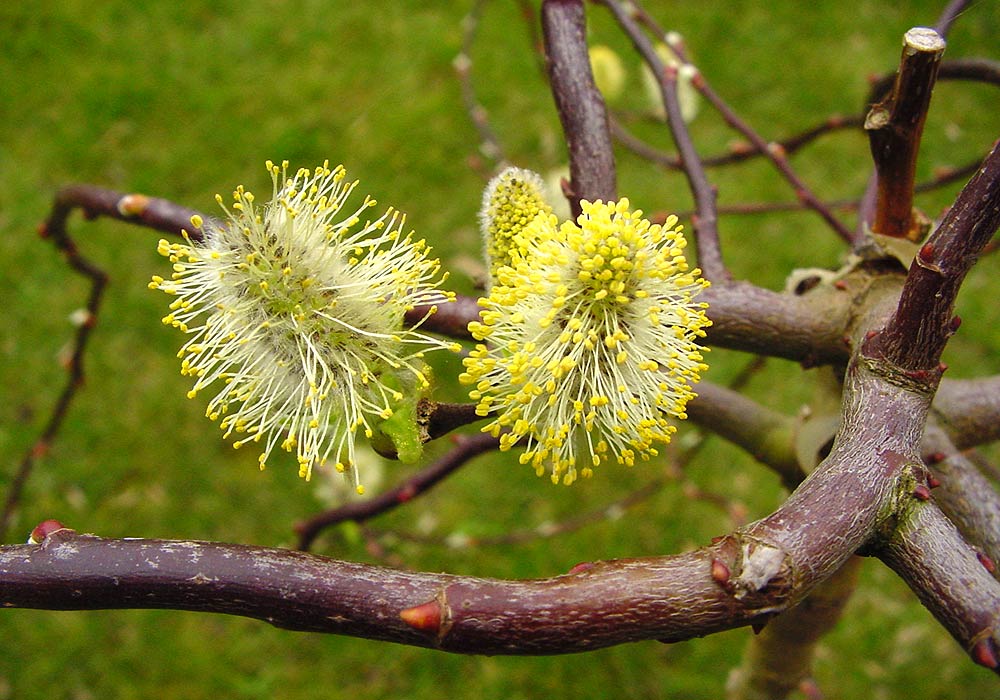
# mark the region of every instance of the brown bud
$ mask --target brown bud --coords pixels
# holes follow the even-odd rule
[[[721,585],[729,582],[731,574],[730,568],[725,563],[719,559],[713,559],[711,565],[711,575],[714,581]]]
[[[404,610],[400,612],[400,616],[409,626],[420,631],[437,633],[440,629],[442,620],[442,610],[440,605],[437,600],[432,600],[425,603]]]
[[[976,663],[991,669],[996,669],[1000,664],[992,640],[988,637],[979,640],[972,648],[970,652],[971,657]]]
[[[40,522],[31,532],[28,541],[29,544],[40,544],[51,534],[59,530],[66,529],[64,525],[59,521],[54,519],[50,519]]]
[[[977,558],[979,561],[988,572],[992,574],[996,571],[996,567],[993,561],[989,556],[982,552],[977,552]]]

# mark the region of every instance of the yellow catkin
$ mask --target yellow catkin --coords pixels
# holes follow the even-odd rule
[[[689,267],[683,253],[686,242],[674,216],[661,225],[651,224],[624,199],[617,202],[582,202],[583,212],[577,221],[558,224],[552,216],[535,216],[528,232],[511,237],[505,263],[498,265],[489,295],[480,301],[480,320],[468,327],[479,343],[465,360],[460,382],[476,387],[469,394],[477,403],[477,414],[495,416],[484,430],[500,437],[501,450],[523,445],[522,463],[531,465],[539,475],[548,472],[553,482],[570,484],[607,460],[628,466],[657,455],[656,446],[668,443],[676,428],[670,420],[683,420],[686,403],[695,396],[692,386],[706,368],[698,341],[711,323],[696,295],[709,284]]]

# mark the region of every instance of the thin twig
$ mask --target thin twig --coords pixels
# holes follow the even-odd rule
[[[706,278],[715,283],[724,283],[733,279],[723,260],[719,238],[715,188],[710,184],[701,161],[682,116],[677,90],[677,69],[673,66],[665,66],[651,43],[633,19],[630,8],[636,3],[629,3],[629,9],[615,0],[602,0],[657,79],[669,128],[678,151],[686,178],[695,203],[696,214],[692,218],[699,264]]]
[[[458,438],[455,447],[435,462],[388,490],[370,499],[349,503],[319,514],[297,524],[295,529],[299,536],[298,549],[308,551],[315,540],[324,529],[346,521],[363,522],[386,512],[413,499],[428,490],[475,457],[498,447],[498,440],[490,435],[482,433]]]
[[[756,150],[768,158],[793,188],[796,195],[808,208],[814,211],[844,240],[849,242],[853,238],[849,230],[823,203],[797,174],[789,163],[786,152],[776,143],[765,140],[741,118],[734,111],[711,86],[700,71],[692,77],[692,84],[709,102],[730,126],[745,137]],[[639,2],[634,2],[635,10],[641,21],[651,28],[655,36],[666,37],[666,33],[641,6]],[[687,59],[682,45],[670,45],[679,60],[696,69]]]
[[[462,48],[452,64],[457,76],[464,105],[469,117],[479,134],[479,151],[493,162],[494,167],[507,161],[504,151],[496,132],[490,123],[487,110],[478,99],[472,79],[472,69],[473,65],[472,52],[483,10],[487,0],[476,0],[466,16],[462,20],[463,35]]]
[[[90,185],[72,185],[60,189],[55,196],[51,212],[39,228],[40,235],[53,243],[62,254],[70,268],[90,281],[90,288],[83,317],[73,337],[66,362],[67,380],[39,436],[23,456],[9,486],[0,517],[0,540],[5,539],[28,479],[37,461],[49,451],[85,378],[84,355],[92,331],[96,324],[108,276],[102,269],[81,254],[67,230],[67,221],[73,210],[80,209],[87,219],[107,217],[170,233],[178,233],[182,228],[193,229],[189,219],[198,212],[181,207],[166,200],[135,194],[128,194]]]
[[[860,115],[845,117],[834,115],[818,125],[773,143],[783,150],[786,155],[790,155],[822,136],[842,130],[859,129],[863,125],[864,117]],[[612,117],[610,123],[613,136],[624,146],[636,154],[670,170],[683,170],[683,163],[677,154],[666,152],[651,145],[627,131],[620,121]],[[746,141],[730,145],[728,151],[714,156],[704,157],[701,162],[704,167],[717,167],[741,162],[765,155],[766,151],[759,150],[752,142]],[[804,207],[804,203],[799,204]]]
[[[952,0],[948,4],[942,11],[935,26],[935,30],[943,37],[947,37],[952,25],[971,3],[971,0]]]

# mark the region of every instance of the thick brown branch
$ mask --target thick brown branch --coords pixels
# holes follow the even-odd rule
[[[976,662],[996,672],[1000,666],[1000,587],[969,544],[965,542],[955,527],[941,511],[930,502],[918,504],[902,521],[887,544],[878,552],[878,556],[896,572],[916,593],[922,602]]]
[[[958,449],[964,449],[1000,440],[1000,374],[994,376],[971,380],[943,380],[935,397],[934,408],[937,416],[946,429],[950,438]]]
[[[916,442],[930,396],[883,382],[865,363],[849,372],[850,396],[860,397],[847,406],[844,429],[830,456],[774,514],[701,549],[674,556],[582,564],[561,577],[528,581],[507,581],[407,572],[324,559],[297,552],[211,543],[104,539],[60,529],[45,536],[41,544],[0,547],[0,603],[6,606],[58,609],[167,608],[244,615],[290,629],[339,633],[470,653],[509,654],[548,654],[581,651],[641,639],[681,640],[747,624],[756,624],[798,602],[889,522],[892,513],[908,498],[913,469],[907,450]]]
[[[905,33],[903,54],[893,89],[885,99],[872,107],[865,122],[875,163],[877,182],[877,195],[874,222],[870,225],[873,231],[886,236],[918,238],[920,233],[913,216],[912,209],[917,154],[932,91],[945,45],[943,38],[931,28],[914,28]]]
[[[763,355],[787,358],[810,365],[847,361],[851,350],[844,340],[853,319],[852,304],[856,301],[846,289],[832,288],[814,291],[802,296],[771,291],[745,282],[732,282],[710,286],[698,297],[709,304],[708,314],[714,324],[708,330],[708,344]],[[421,326],[423,330],[459,338],[470,338],[468,323],[479,318],[479,306],[475,297],[459,295],[455,302],[439,305],[436,313],[428,317]],[[427,307],[419,307],[406,315],[409,322],[418,321],[427,314]]]
[[[926,426],[922,446],[925,458],[939,487],[933,492],[935,501],[968,541],[977,547],[992,560],[1000,563],[1000,495],[995,488],[976,466],[954,445],[941,425],[932,417]]]
[[[574,219],[580,214],[580,199],[612,201],[618,199],[614,157],[605,104],[592,75],[586,38],[585,10],[583,0],[544,0],[541,15],[549,79],[569,150],[570,178],[567,195]]]
[[[574,572],[553,578],[527,581],[505,581],[403,571],[327,559],[295,551],[202,542],[105,539],[59,529],[38,544],[0,547],[0,601],[4,606],[57,609],[164,608],[233,614],[256,618],[287,629],[352,635],[466,653],[509,654],[550,654],[582,651],[640,639],[684,639],[755,621],[788,593],[788,581],[738,602],[710,576],[713,559],[731,559],[737,554],[731,541],[678,556],[601,562],[575,567]]]
[[[936,367],[949,337],[957,330],[959,321],[952,316],[956,297],[962,282],[983,248],[1000,225],[1000,149],[996,143],[979,170],[963,189],[937,229],[920,249],[911,266],[896,311],[883,332],[872,339],[871,349],[907,371],[926,371]]]
[[[795,360],[809,366],[834,362],[845,363],[851,351],[844,339],[852,321],[851,294],[835,288],[819,289],[803,296],[775,292],[742,282],[713,285],[703,292],[698,299],[710,303],[707,312],[714,324],[707,329],[709,345]]]

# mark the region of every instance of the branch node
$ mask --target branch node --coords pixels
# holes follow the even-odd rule
[[[741,571],[732,583],[736,590],[735,597],[740,599],[764,589],[784,568],[787,555],[782,549],[766,543],[757,541],[748,541],[743,544],[742,549]]]

